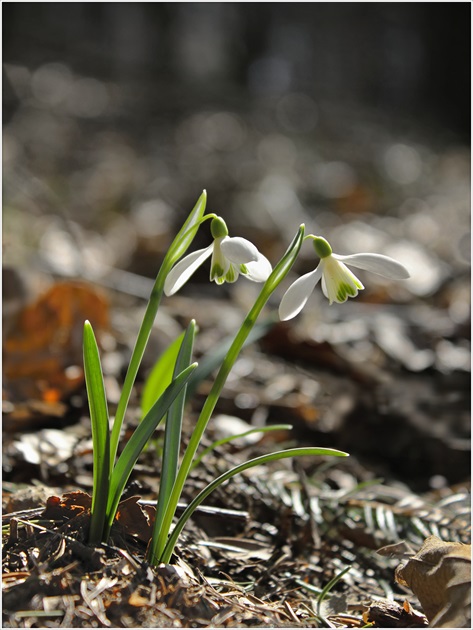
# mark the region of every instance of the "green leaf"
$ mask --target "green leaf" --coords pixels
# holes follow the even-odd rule
[[[153,406],[131,436],[117,462],[111,476],[108,502],[107,507],[106,536],[108,536],[122,494],[129,477],[143,448],[177,396],[189,379],[192,372],[198,366],[195,362],[177,376],[166,389],[161,397]]]
[[[157,534],[159,532],[162,520],[177,473],[183,415],[186,396],[186,384],[176,398],[169,409],[166,421],[161,478],[153,532],[147,558],[152,563],[157,560],[156,554]],[[189,325],[181,345],[174,369],[174,378],[189,366],[191,362],[196,328],[194,319]]]
[[[173,376],[173,372],[185,332],[183,332],[170,344],[157,360],[146,380],[142,391],[141,404],[142,417],[144,417],[155,403],[160,397],[166,388],[171,383]]]
[[[109,488],[110,437],[107,404],[99,353],[93,329],[89,321],[86,321],[84,325],[83,350],[85,378],[89,405],[92,429],[93,455],[93,484],[91,518],[89,541],[92,545],[102,542]]]
[[[169,563],[177,540],[184,526],[197,507],[220,485],[232,477],[244,471],[256,466],[265,464],[269,462],[290,457],[301,456],[335,456],[344,457],[349,455],[346,453],[335,449],[312,447],[288,449],[257,457],[233,468],[220,476],[213,481],[202,490],[187,507],[178,520],[171,534],[168,539],[161,556],[160,561],[165,563]]]
[[[263,427],[255,428],[246,431],[239,434],[225,437],[215,441],[208,447],[204,449],[194,461],[191,468],[194,469],[207,454],[216,448],[232,441],[257,433],[263,433],[280,430],[280,431],[293,429],[292,425],[286,424],[277,424]]]

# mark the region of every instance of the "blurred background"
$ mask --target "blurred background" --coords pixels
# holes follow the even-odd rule
[[[261,238],[288,237],[303,219],[314,230],[329,230],[344,223],[334,246],[356,252],[368,237],[348,228],[354,219],[358,228],[365,222],[397,237],[414,237],[419,257],[437,253],[462,266],[468,251],[470,91],[470,6],[466,3],[9,3],[3,5],[4,27],[3,78],[4,100],[4,260],[28,266],[32,249],[57,262],[60,242],[71,238],[71,226],[64,232],[64,219],[101,233],[100,251],[93,251],[93,239],[87,237],[81,264],[108,264],[154,276],[148,250],[159,258],[161,242],[188,212],[204,187],[209,192],[209,210],[224,213],[233,229],[261,233]],[[426,270],[431,277],[438,260]],[[372,246],[386,244],[371,237]],[[430,292],[432,277],[422,289]],[[403,219],[397,226],[387,217]]]
[[[431,431],[430,420],[436,415],[434,442],[454,436],[447,459],[438,448],[433,454],[444,476],[464,477],[469,427],[470,217],[470,3],[141,3],[3,3],[3,220],[4,310],[8,331],[17,308],[61,278],[84,278],[133,298],[146,298],[166,247],[204,188],[208,191],[208,210],[224,215],[232,235],[248,236],[274,262],[284,250],[302,221],[310,232],[323,234],[340,254],[371,250],[395,256],[410,268],[412,278],[395,284],[371,275],[362,295],[348,307],[329,307],[319,291],[296,323],[304,340],[330,344],[344,360],[400,373],[405,381],[388,395],[395,413],[418,419],[419,432]],[[244,281],[220,292],[209,286],[207,267],[182,290],[183,297],[203,290],[214,298],[230,295],[243,306],[251,301],[255,287]],[[363,401],[355,394],[356,404],[336,411],[344,419],[379,409],[383,402]],[[123,313],[113,324],[133,337],[140,318],[130,322]],[[294,271],[310,270],[316,262],[307,247]],[[459,450],[465,455],[464,466],[453,473]],[[210,242],[204,229],[195,243],[202,247]],[[371,304],[384,305],[373,318]],[[377,449],[369,442],[360,451]]]

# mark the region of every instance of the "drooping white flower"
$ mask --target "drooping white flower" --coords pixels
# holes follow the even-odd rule
[[[239,237],[229,237],[227,227],[222,218],[218,217],[212,220],[211,231],[214,241],[210,246],[196,251],[186,256],[173,267],[165,280],[164,291],[167,296],[173,295],[183,286],[197,269],[204,263],[207,258],[211,257],[210,280],[220,284],[227,282],[235,282],[240,274],[255,282],[265,282],[273,270],[270,263],[249,240]]]
[[[348,269],[347,264],[357,268],[373,272],[391,279],[405,279],[409,278],[409,273],[403,265],[392,258],[379,254],[363,253],[345,256],[334,254],[329,243],[323,237],[312,237],[315,251],[320,258],[319,264],[315,270],[300,277],[290,286],[284,295],[279,307],[279,316],[282,321],[292,319],[301,311],[320,279],[322,280],[322,291],[329,300],[330,305],[334,302],[342,303],[346,301],[348,297],[355,297],[364,287],[358,278]]]

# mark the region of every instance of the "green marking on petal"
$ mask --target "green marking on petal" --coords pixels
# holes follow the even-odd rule
[[[248,274],[248,269],[246,265],[242,264],[240,264],[240,273],[244,274],[244,275]]]
[[[347,298],[347,294],[344,286],[340,286],[338,289],[338,291],[336,297],[337,302],[341,303],[345,302]]]
[[[212,281],[214,280],[218,282],[219,279],[221,279],[221,283],[225,281],[224,274],[225,276],[225,272],[224,268],[217,263],[214,263],[214,264],[211,269],[210,280]]]
[[[238,275],[233,265],[230,265],[229,269],[226,274],[225,276],[225,280],[230,283],[235,282],[238,276]]]
[[[348,296],[352,297],[356,296],[358,292],[356,288],[355,288],[349,284],[345,283],[341,283],[337,289],[337,293],[336,297],[337,301],[341,303],[346,301]]]

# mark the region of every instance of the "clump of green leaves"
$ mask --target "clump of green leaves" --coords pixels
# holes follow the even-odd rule
[[[178,520],[171,534],[173,518],[188,475],[200,458],[197,453],[201,440],[231,369],[255,327],[258,317],[272,294],[293,266],[304,239],[304,225],[300,227],[286,252],[272,271],[269,262],[246,240],[218,234],[212,247],[195,252],[175,266],[190,245],[200,225],[208,219],[217,219],[213,214],[205,215],[206,197],[205,190],[167,252],[156,279],[138,335],[125,379],[115,418],[110,430],[106,397],[97,343],[90,323],[86,322],[84,328],[84,362],[92,428],[94,461],[92,511],[89,541],[94,544],[107,540],[123,490],[140,454],[160,422],[166,419],[160,486],[152,537],[148,550],[149,563],[169,562],[179,535],[194,510],[213,490],[233,476],[258,465],[288,457],[314,455],[347,456],[342,451],[323,448],[296,448],[279,451],[247,461],[218,477],[196,496]],[[265,283],[232,342],[224,352],[219,369],[180,462],[179,457],[181,433],[187,390],[197,365],[191,361],[197,325],[192,320],[185,332],[171,347],[153,374],[153,388],[145,388],[146,398],[142,403],[144,417],[118,458],[117,453],[120,433],[128,402],[169,274],[173,270],[171,294],[198,265],[210,255],[221,265],[227,281],[234,281],[238,276],[233,265],[238,264],[239,272],[254,281]]]

